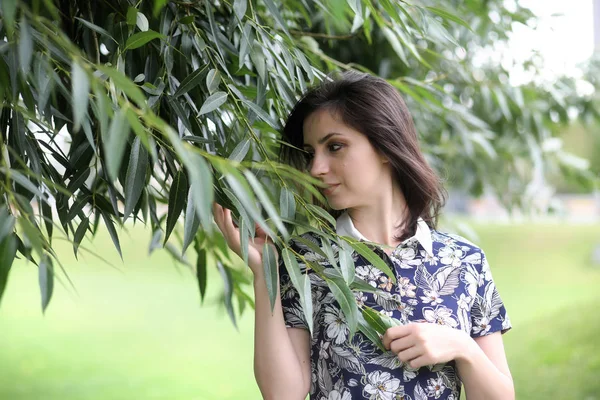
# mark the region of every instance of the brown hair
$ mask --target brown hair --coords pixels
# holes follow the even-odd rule
[[[308,90],[296,104],[290,114],[283,130],[282,139],[285,144],[280,147],[280,160],[302,170],[306,170],[305,155],[303,149],[303,122],[310,114],[320,109],[328,109],[340,117],[344,123],[367,136],[374,148],[386,156],[394,170],[394,177],[398,182],[406,201],[409,216],[404,225],[405,229],[397,239],[401,240],[414,234],[418,219],[422,218],[430,227],[435,228],[440,210],[445,202],[446,193],[437,175],[426,161],[420,149],[416,131],[412,118],[404,101],[396,89],[383,79],[359,72],[349,71],[332,78],[328,77],[318,85]]]

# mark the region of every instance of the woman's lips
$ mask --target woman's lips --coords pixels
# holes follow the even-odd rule
[[[335,185],[330,185],[326,188],[322,190],[322,193],[326,196],[331,195],[335,189],[340,185],[338,184],[333,184]]]

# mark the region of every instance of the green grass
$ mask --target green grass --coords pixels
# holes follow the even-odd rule
[[[164,252],[158,251],[147,257],[150,234],[138,227],[122,238],[125,263],[121,263],[107,235],[102,234],[89,246],[116,265],[115,269],[83,252],[78,263],[73,258],[71,249],[63,242],[55,243],[78,293],[57,283],[54,296],[45,316],[41,313],[35,266],[19,262],[14,266],[0,309],[0,399],[207,399],[261,399],[252,374],[253,324],[252,311],[246,312],[239,322],[239,332],[233,328],[224,311],[214,306],[220,290],[216,271],[210,276],[209,297],[201,308],[195,279],[187,268],[176,267]],[[600,226],[510,225],[475,225],[492,268],[493,274],[513,322],[514,330],[503,336],[519,399],[600,399],[600,339],[600,318],[597,311],[600,300],[600,267],[591,266],[590,255],[592,247],[600,241]]]

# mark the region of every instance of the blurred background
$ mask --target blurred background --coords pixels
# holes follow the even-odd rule
[[[71,244],[56,237],[53,243],[70,281],[63,274],[56,277],[53,299],[45,314],[41,312],[37,266],[16,260],[0,308],[0,399],[261,399],[252,372],[253,332],[253,310],[244,305],[235,328],[222,305],[224,283],[216,269],[208,269],[208,293],[202,305],[194,270],[178,263],[163,249],[147,250],[154,233],[140,224],[129,224],[120,232],[123,257],[121,261],[106,230],[101,228],[93,241],[84,240],[75,261]],[[499,193],[483,188],[478,197],[460,187],[451,187],[449,202],[439,230],[454,231],[471,239],[486,251],[498,289],[513,322],[513,329],[503,337],[519,399],[600,399],[600,314],[600,196],[593,185],[583,184],[577,175],[566,174],[549,183],[541,177],[520,194],[530,202],[527,211],[509,208]],[[475,54],[481,65],[497,63],[508,73],[502,78],[515,85],[552,83],[567,77],[576,85],[575,95],[595,96],[595,86],[589,83],[589,61],[600,46],[600,4],[591,0],[531,0],[519,2],[538,16],[535,26],[516,25],[503,48]],[[600,137],[597,123],[582,120],[576,109],[565,106],[570,117],[553,127],[561,131],[546,146],[557,146],[574,154],[569,163],[598,176],[600,169]],[[240,267],[240,275],[250,278],[249,272]],[[535,60],[525,69],[521,60]],[[506,8],[514,7],[514,1],[504,1]]]

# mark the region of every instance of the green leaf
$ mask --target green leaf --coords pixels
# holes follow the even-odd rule
[[[118,235],[110,215],[103,211],[102,210],[101,215],[104,221],[106,227],[109,233],[117,251],[122,260],[124,259],[123,258],[119,240]]]
[[[424,7],[428,10],[440,16],[445,19],[455,22],[463,26],[469,30],[469,31],[473,32],[472,29],[467,22],[457,16],[442,9],[434,7]]]
[[[259,200],[269,216],[275,224],[285,239],[288,240],[289,234],[278,213],[267,193],[265,191],[261,184],[251,171],[247,170],[243,173],[254,190]]]
[[[243,100],[244,104],[245,104],[264,121],[266,122],[272,127],[277,130],[281,129],[280,128],[279,123],[272,118],[268,113],[259,106],[251,101]]]
[[[250,138],[246,138],[240,142],[234,149],[231,153],[228,158],[231,160],[240,162],[243,161],[250,147]]]
[[[79,225],[74,235],[73,243],[73,247],[75,256],[76,259],[77,257],[77,252],[81,242],[85,236],[87,229],[88,231],[89,225],[89,218],[84,218]]]
[[[42,310],[44,313],[52,297],[53,292],[54,280],[54,273],[52,260],[49,255],[45,255],[41,260],[38,267],[38,277],[41,296],[41,300]]]
[[[345,282],[349,285],[354,281],[355,277],[355,266],[354,261],[352,257],[352,250],[348,243],[342,240],[341,245],[339,251],[339,264],[341,272]]]
[[[76,20],[78,20],[87,27],[92,30],[105,36],[110,39],[116,43],[116,40],[112,37],[110,33],[104,29],[86,20],[79,17],[75,17]]]
[[[299,266],[296,258],[288,248],[284,248],[282,251],[282,255],[285,266],[293,285],[298,292],[306,321],[309,327],[311,333],[313,330],[313,323],[312,298],[310,280],[307,275],[302,273]]]
[[[169,237],[184,207],[189,188],[187,176],[184,171],[179,171],[173,180],[169,193],[168,210],[167,217],[165,238],[163,242],[163,245],[167,243]]]
[[[173,95],[175,98],[189,91],[198,85],[202,81],[203,73],[207,66],[205,66],[197,69],[185,78],[180,84],[177,90]]]
[[[367,323],[373,328],[381,335],[385,334],[385,333],[388,328],[388,326],[383,322],[381,318],[381,314],[377,311],[369,307],[365,306],[362,310],[362,315]]]
[[[199,112],[199,116],[213,111],[217,109],[226,102],[227,98],[227,93],[222,91],[218,91],[213,94],[206,99]]]
[[[242,256],[242,260],[244,261],[245,265],[249,265],[249,234],[246,219],[242,217],[239,222],[239,231],[241,248]]]
[[[9,234],[13,232],[15,221],[15,219],[8,211],[3,205],[0,209],[0,242],[2,242]]]
[[[271,312],[273,312],[275,304],[277,293],[278,283],[278,279],[277,262],[273,245],[269,243],[264,243],[262,255],[264,272],[266,283],[268,293],[271,307]]]
[[[302,67],[305,71],[306,72],[310,82],[314,81],[314,73],[311,66],[302,51],[298,49],[295,49],[294,51]],[[300,74],[298,74],[300,79]],[[302,84],[302,79],[301,82]]]
[[[72,95],[73,107],[74,125],[73,130],[77,132],[86,116],[90,89],[89,81],[85,70],[80,66],[78,62],[74,61],[72,64],[71,78],[72,84]]]
[[[383,352],[387,351],[383,345],[381,338],[376,330],[367,323],[364,318],[362,314],[359,314],[358,323],[358,327],[359,331],[363,333],[373,343]]]
[[[20,24],[20,36],[18,45],[19,47],[19,61],[20,67],[22,71],[25,76],[29,73],[30,67],[33,51],[33,43],[30,30],[31,29],[27,21],[23,15]]]
[[[232,322],[237,330],[237,326],[235,314],[233,307],[232,300],[233,290],[234,284],[229,269],[223,266],[223,264],[219,261],[217,261],[217,267],[221,275],[222,279],[224,283],[224,301],[225,307]]]
[[[374,252],[365,244],[361,242],[357,242],[349,242],[350,246],[351,246],[370,263],[390,277],[390,278],[396,284],[396,278],[394,274],[388,265]]]
[[[126,19],[127,23],[129,26],[133,26],[136,24],[137,10],[135,7],[129,7],[127,12]]]
[[[195,209],[195,204],[193,198],[193,189],[194,191],[193,184],[191,184],[187,199],[187,204],[185,213],[184,228],[184,239],[182,249],[182,256],[186,250],[189,245],[193,240],[199,228],[200,220]]]
[[[326,281],[332,293],[339,304],[343,312],[350,331],[349,336],[350,338],[356,333],[358,322],[358,310],[354,296],[347,285],[340,279],[336,279],[326,278]]]
[[[200,293],[201,301],[203,303],[205,296],[206,292],[207,278],[207,253],[205,249],[197,247],[197,252],[198,256],[196,266],[196,275],[199,289]]]
[[[125,50],[138,48],[144,45],[154,39],[160,38],[161,39],[166,37],[158,32],[152,30],[148,30],[148,31],[136,33],[128,38],[126,43]]]
[[[149,30],[149,22],[146,16],[142,13],[138,11],[137,15],[136,16],[136,24],[140,31],[145,32]]]
[[[212,232],[213,217],[212,219],[212,206],[214,197],[213,184],[213,178],[208,164],[203,157],[196,154],[192,154],[190,163],[186,165],[190,177],[191,185],[196,212],[202,223],[204,231]]]
[[[11,233],[2,240],[0,242],[0,300],[1,300],[8,281],[8,277],[11,267],[16,255],[17,247],[17,240],[15,234]]]
[[[28,178],[23,175],[18,171],[13,169],[8,170],[8,169],[4,167],[0,167],[0,172],[4,174],[9,175],[11,179],[44,201],[46,197],[44,195],[37,186],[32,183]]]
[[[235,0],[233,6],[234,12],[237,18],[241,21],[245,15],[247,8],[247,0]]]
[[[221,79],[221,75],[219,71],[215,69],[211,69],[208,74],[206,80],[206,84],[209,92],[212,93],[217,89],[220,83]]]
[[[118,113],[115,114],[109,128],[103,141],[104,154],[107,167],[108,175],[113,182],[117,179],[129,134],[129,126],[126,115],[127,111],[127,107],[120,109]]]
[[[330,223],[335,230],[336,225],[336,221],[334,217],[326,211],[320,207],[315,205],[309,204],[307,204],[307,209],[308,209],[315,213]]]
[[[37,227],[33,225],[29,219],[25,216],[20,216],[17,220],[26,238],[31,246],[37,253],[40,257],[43,257],[43,236]]]
[[[291,36],[287,28],[287,25],[281,15],[277,7],[272,0],[264,0],[266,6],[271,14],[275,19],[289,38],[291,39]]]
[[[132,82],[129,78],[119,71],[111,67],[107,67],[100,64],[97,68],[104,74],[113,79],[116,88],[121,90],[141,108],[146,108],[146,98],[140,88]]]
[[[134,139],[131,152],[131,157],[128,166],[125,183],[125,207],[123,221],[125,221],[135,207],[145,186],[145,179],[148,166],[148,153],[145,147],[142,144],[139,136]]]
[[[245,59],[248,54],[252,49],[252,47],[254,40],[254,32],[252,24],[246,21],[244,28],[242,32],[242,36],[240,40],[239,61],[238,68],[241,69],[245,61]]]
[[[2,18],[3,22],[6,26],[6,30],[8,34],[9,40],[12,36],[14,29],[15,18],[17,5],[17,0],[1,0],[0,5],[2,12]]]
[[[289,189],[283,186],[280,193],[280,210],[282,217],[286,219],[293,220],[295,216],[296,208],[296,204],[293,192]]]

